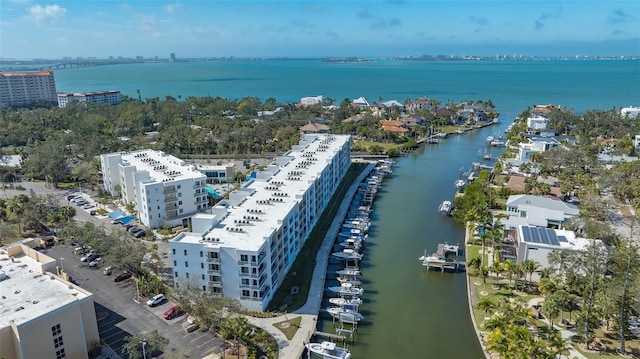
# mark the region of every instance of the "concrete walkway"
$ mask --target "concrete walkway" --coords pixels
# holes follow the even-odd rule
[[[352,199],[361,183],[375,166],[375,164],[370,164],[353,183],[347,192],[317,254],[315,266],[307,300],[303,306],[294,312],[270,318],[263,318],[247,317],[248,321],[252,324],[264,329],[277,340],[279,347],[279,358],[288,359],[297,359],[301,357],[309,340],[315,331],[318,316],[325,287],[325,277],[329,256],[334,242],[349,208]],[[292,340],[288,340],[280,330],[276,328],[273,324],[297,317],[302,317],[299,328]]]

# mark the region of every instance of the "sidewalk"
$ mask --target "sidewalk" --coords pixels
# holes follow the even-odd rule
[[[561,337],[570,341],[571,338],[577,334],[575,330],[569,330],[558,326],[554,326],[554,330],[560,331]],[[589,359],[574,348],[573,345],[568,345],[567,347],[570,353],[568,357],[574,359]],[[528,303],[528,306],[533,306],[538,304],[544,301],[544,298],[540,297],[536,298],[532,298]],[[551,325],[547,318],[539,319],[549,325]]]
[[[353,183],[344,198],[339,210],[334,219],[317,254],[315,267],[307,301],[301,308],[288,314],[270,318],[263,318],[247,317],[248,321],[252,324],[264,329],[275,338],[279,346],[279,358],[288,359],[299,359],[304,352],[305,346],[315,331],[317,319],[325,287],[325,276],[330,252],[353,197],[359,185],[369,173],[376,164],[370,164]],[[296,317],[302,317],[300,326],[293,339],[289,341],[280,330],[272,324]]]

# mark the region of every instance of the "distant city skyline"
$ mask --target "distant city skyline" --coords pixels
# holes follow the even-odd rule
[[[113,58],[121,57],[168,58],[174,52],[176,59],[198,57],[231,57],[415,56],[431,54],[494,56],[498,55],[551,56],[603,56],[640,55],[640,2],[631,0],[607,1],[495,0],[392,1],[388,0],[360,1],[145,1],[137,2],[63,0],[44,3],[28,0],[3,0],[0,16],[0,57],[18,59],[80,57]]]

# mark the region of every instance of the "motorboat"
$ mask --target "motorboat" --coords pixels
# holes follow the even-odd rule
[[[336,271],[336,273],[340,276],[361,276],[361,273],[357,267],[352,267],[354,268],[347,268],[340,270]]]
[[[337,298],[331,298],[329,299],[329,303],[330,303],[337,306],[349,306],[357,308],[358,307],[363,303],[362,299],[358,298],[347,298],[339,297]]]
[[[340,252],[336,252],[332,253],[332,257],[333,256],[340,259],[354,259],[358,260],[362,259],[362,255],[355,251],[355,250],[347,248],[342,250],[344,251]]]
[[[351,354],[346,348],[337,347],[335,343],[326,341],[321,342],[323,343],[308,343],[304,345],[308,351],[317,355],[324,359],[351,359]]]
[[[466,185],[466,181],[462,179],[458,179],[458,180],[454,182],[455,188],[458,190],[462,189]]]
[[[448,215],[450,214],[452,209],[452,205],[451,201],[446,200],[442,202],[438,209],[440,213],[442,213]]]
[[[363,294],[364,293],[364,289],[359,287],[355,287],[352,283],[343,283],[339,286],[333,286],[328,288],[329,290],[342,296],[359,296]]]
[[[486,140],[487,143],[490,143],[495,140],[494,136],[491,136],[491,135],[487,137]]]
[[[356,237],[352,238],[348,238],[344,241],[339,243],[339,245],[343,247],[348,249],[352,249],[358,251],[362,248],[362,245],[364,241],[364,239],[359,237]]]
[[[503,141],[498,140],[494,140],[490,142],[490,145],[496,147],[500,147],[505,146],[505,142]]]
[[[363,315],[355,310],[353,309],[347,309],[344,307],[338,306],[336,307],[330,307],[326,309],[329,314],[336,319],[346,323],[355,324],[363,319]]]
[[[353,229],[343,229],[340,233],[339,231],[338,235],[344,237],[361,236],[364,236],[365,234],[363,230],[359,229],[351,228]]]

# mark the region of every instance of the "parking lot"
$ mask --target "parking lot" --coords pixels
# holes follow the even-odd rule
[[[185,354],[189,357],[201,358],[213,353],[219,353],[223,351],[224,341],[209,332],[196,331],[189,333],[185,330],[188,325],[187,315],[183,314],[168,320],[163,318],[163,313],[175,304],[167,300],[154,307],[147,306],[145,302],[148,298],[142,298],[136,303],[136,287],[134,278],[115,283],[112,278],[119,273],[114,273],[110,276],[103,274],[102,267],[90,267],[88,263],[80,261],[80,255],[74,254],[74,247],[67,245],[58,245],[42,252],[57,260],[59,265],[70,275],[75,283],[93,293],[99,330],[101,339],[124,358],[128,357],[121,354],[121,349],[127,336],[136,333],[149,333],[156,329],[164,337],[170,340],[165,353]]]

